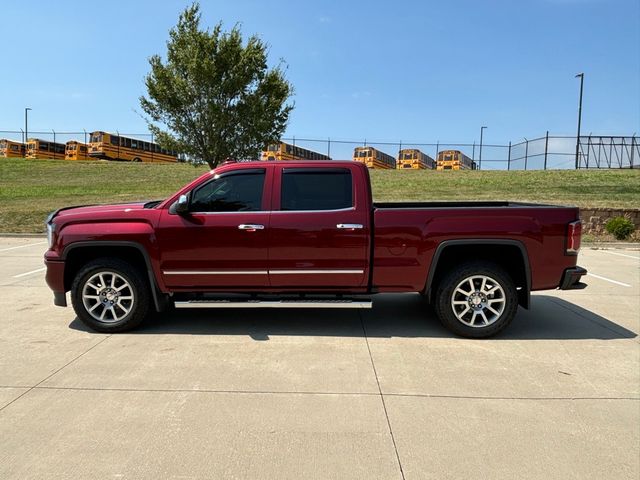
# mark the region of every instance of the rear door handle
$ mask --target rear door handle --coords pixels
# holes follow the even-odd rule
[[[348,223],[344,224],[340,223],[335,226],[339,229],[345,229],[352,230],[359,229],[363,229],[363,225],[361,224],[354,224]]]
[[[258,224],[240,224],[239,226],[238,224],[238,229],[243,230],[251,231],[262,230],[265,228],[264,225]]]

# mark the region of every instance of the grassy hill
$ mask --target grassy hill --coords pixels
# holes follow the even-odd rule
[[[121,163],[97,161],[80,162],[18,159],[0,159],[0,232],[17,232],[30,233],[43,232],[43,220],[49,212],[64,206],[95,203],[106,203],[164,198],[192,179],[207,171],[206,167],[183,164],[168,165]],[[374,197],[377,201],[412,200],[472,200],[481,199],[514,200],[577,205],[583,207],[612,207],[631,208],[640,206],[640,170],[555,170],[551,171],[371,171]]]

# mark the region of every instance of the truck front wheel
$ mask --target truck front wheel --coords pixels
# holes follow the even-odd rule
[[[79,319],[88,327],[98,332],[111,333],[126,331],[137,327],[144,319],[147,313],[150,301],[148,284],[139,271],[128,263],[114,258],[102,258],[91,261],[80,270],[74,279],[71,290],[71,298],[74,309]]]
[[[464,337],[477,338],[484,338],[492,336],[506,327],[513,319],[517,311],[518,305],[516,286],[510,275],[497,265],[487,262],[470,262],[454,269],[445,276],[439,284],[436,292],[435,305],[436,314],[443,325],[453,332]]]

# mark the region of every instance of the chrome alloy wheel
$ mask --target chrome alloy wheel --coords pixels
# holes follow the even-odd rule
[[[451,299],[451,306],[455,315],[459,321],[468,326],[473,327],[485,327],[492,324],[498,320],[504,311],[506,306],[506,296],[504,290],[498,282],[490,277],[485,275],[474,275],[464,279],[455,287]]]
[[[93,275],[85,282],[82,292],[82,301],[87,312],[96,320],[103,323],[115,323],[121,321],[132,309],[135,299],[134,291],[130,284],[124,277],[117,273],[112,271],[103,271]]]

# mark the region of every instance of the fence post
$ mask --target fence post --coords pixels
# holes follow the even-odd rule
[[[633,169],[634,165],[634,159],[635,141],[635,134],[633,137],[632,135],[631,146],[630,164],[630,168]]]
[[[402,142],[400,139],[399,144],[399,151],[398,151],[399,153],[402,149]]]
[[[589,169],[590,150],[591,148],[591,133],[588,138],[587,145],[586,165],[586,168]]]
[[[56,134],[55,130],[52,129],[51,131],[53,132],[53,142],[55,145],[56,141]]]
[[[507,169],[509,172],[510,168],[511,156],[511,152],[512,146],[511,141],[509,142],[508,151]]]
[[[151,161],[153,164],[154,160],[154,149],[153,145],[154,141],[154,134],[155,133],[151,132],[151,144],[153,144],[149,146],[151,153]]]
[[[525,147],[525,157],[524,168],[525,172],[527,170],[528,152],[528,140],[526,140]]]
[[[327,156],[330,157],[331,147],[331,142],[330,137],[328,137],[327,142]]]
[[[610,140],[609,147],[610,145],[609,156],[609,168],[611,168],[612,157],[613,151],[613,137],[611,137]]]
[[[473,141],[472,154],[472,160],[475,160],[475,140]]]
[[[21,133],[22,143],[25,143],[26,145],[25,132],[21,127],[20,129]]]
[[[549,131],[546,132],[545,143],[544,162],[544,170],[548,169],[547,168],[547,163],[548,149]]]
[[[436,144],[435,157],[434,157],[436,160],[436,168],[437,166],[438,153],[439,147],[439,139]]]
[[[120,131],[116,130],[117,138],[118,136],[117,147],[117,158],[119,161],[120,157],[119,153],[121,141],[119,132]]]
[[[363,144],[364,147],[368,146],[367,145],[367,141],[365,137]]]

